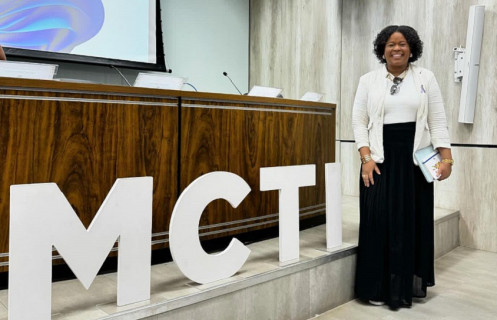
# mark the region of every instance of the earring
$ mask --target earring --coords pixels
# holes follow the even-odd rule
[[[382,59],[385,59],[385,55],[384,56],[383,54]]]
[[[412,52],[410,55],[410,58],[414,57],[413,56]]]

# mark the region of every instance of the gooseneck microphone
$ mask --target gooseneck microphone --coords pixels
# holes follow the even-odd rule
[[[185,82],[184,84],[189,86],[193,88],[195,91],[195,92],[199,92],[198,91],[195,86],[194,87],[191,83]]]
[[[229,77],[227,72],[223,72],[223,75],[227,77],[231,82],[232,84],[239,93],[240,95],[244,95],[241,92],[235,84],[230,77]]]
[[[127,84],[128,86],[132,86],[125,76],[122,73],[118,68],[113,65],[110,65],[110,67],[116,70],[118,74],[122,77]]]

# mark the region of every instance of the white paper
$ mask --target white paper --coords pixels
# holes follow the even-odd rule
[[[27,79],[52,80],[58,69],[58,65],[50,64],[45,64],[25,62],[9,61],[5,61],[3,59],[0,63],[0,77],[22,78]]]
[[[281,93],[282,89],[276,88],[259,86],[255,85],[250,91],[247,96],[251,96],[270,97],[276,97]]]
[[[140,72],[137,77],[134,83],[134,87],[140,87],[160,89],[177,90],[181,90],[186,80],[185,78],[179,77],[174,77],[167,74],[162,73],[158,72]]]
[[[319,93],[314,92],[310,92],[308,91],[302,96],[300,100],[307,101],[311,101],[316,102],[320,101],[323,95]]]

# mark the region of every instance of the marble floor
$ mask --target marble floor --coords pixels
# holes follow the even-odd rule
[[[397,311],[392,311],[386,306],[374,306],[354,300],[313,318],[312,320],[356,320],[373,319],[390,320],[425,319],[436,320],[440,319],[455,320],[479,319],[484,320],[497,319],[497,254],[489,252],[459,247],[436,260],[435,264],[436,270],[436,285],[428,290],[428,295],[426,299],[414,301],[411,308],[402,308]]]

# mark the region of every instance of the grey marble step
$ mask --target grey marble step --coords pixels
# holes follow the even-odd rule
[[[85,290],[77,279],[54,283],[52,293],[52,319],[201,319],[241,319],[246,320],[257,319],[308,319],[354,299],[353,286],[359,221],[358,198],[344,196],[342,200],[343,224],[343,245],[330,251],[326,250],[325,225],[317,226],[300,232],[300,258],[298,262],[281,265],[278,260],[280,239],[276,238],[250,244],[251,253],[247,261],[239,272],[229,279],[206,285],[196,284],[184,276],[174,262],[152,266],[151,300],[145,302],[121,307],[116,307],[116,274],[101,275],[97,277],[89,290]],[[437,258],[458,246],[459,233],[458,229],[459,213],[452,210],[435,209],[435,253]],[[7,291],[0,291],[0,320],[7,318]]]

